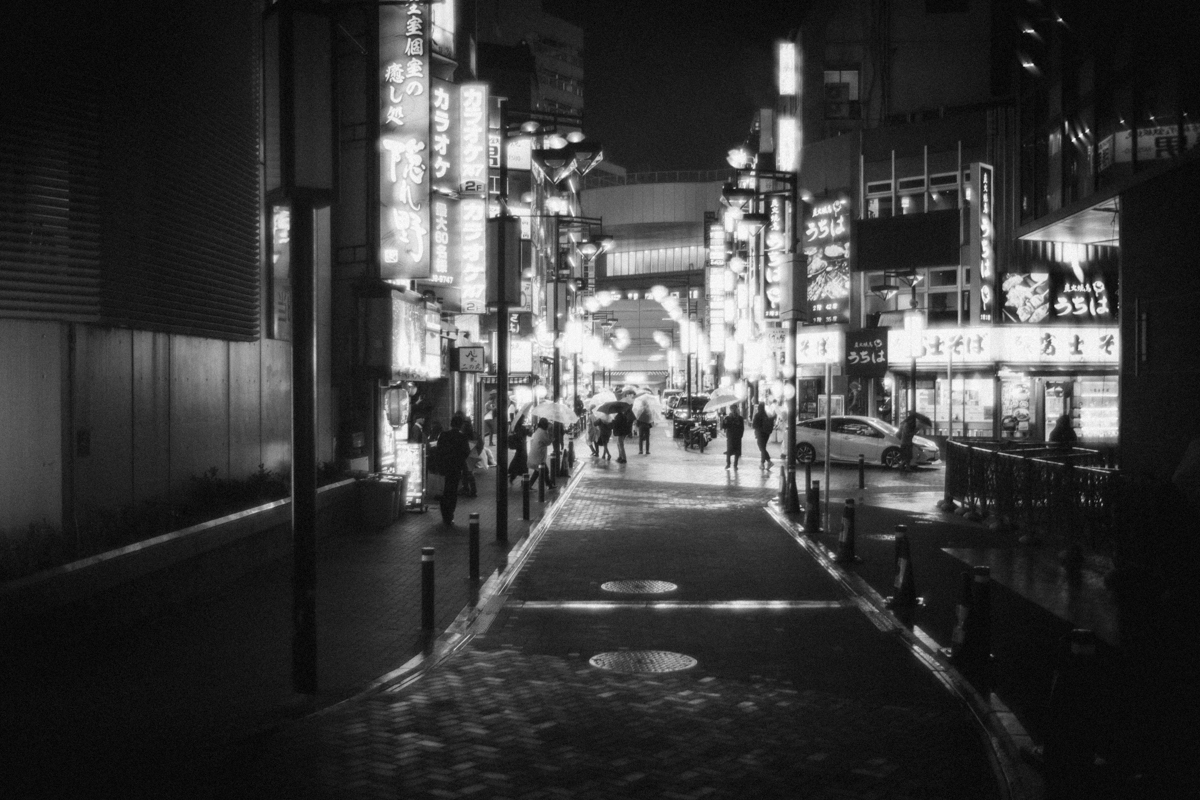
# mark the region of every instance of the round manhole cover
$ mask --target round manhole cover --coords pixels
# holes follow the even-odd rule
[[[593,666],[612,671],[630,674],[671,672],[689,669],[697,665],[697,660],[685,655],[668,651],[652,650],[609,652],[595,655],[588,662]]]
[[[679,586],[669,582],[657,580],[622,580],[603,583],[601,589],[606,592],[640,594],[657,594],[675,591]]]

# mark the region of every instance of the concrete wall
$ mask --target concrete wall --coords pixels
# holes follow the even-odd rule
[[[113,508],[177,491],[191,479],[215,467],[219,477],[241,479],[256,471],[259,465],[289,474],[291,459],[291,344],[269,339],[245,343],[116,328],[0,319],[0,535],[16,536],[35,521],[62,528],[65,514],[81,520],[95,508]],[[327,258],[318,260],[318,461],[334,459],[336,414],[330,376],[331,327],[330,270]],[[320,252],[328,252],[328,219],[320,222]]]
[[[56,525],[61,516],[62,500],[63,431],[62,394],[66,348],[65,327],[52,323],[0,319],[0,531],[26,526],[31,522],[46,521]]]

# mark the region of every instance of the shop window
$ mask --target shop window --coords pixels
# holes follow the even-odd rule
[[[958,320],[957,292],[929,292],[927,296],[928,308],[928,323],[957,324]]]

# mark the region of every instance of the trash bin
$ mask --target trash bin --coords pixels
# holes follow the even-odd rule
[[[383,528],[389,526],[398,519],[403,508],[405,481],[403,476],[373,474],[361,481],[359,485],[361,494],[360,501],[362,524],[369,528]]]

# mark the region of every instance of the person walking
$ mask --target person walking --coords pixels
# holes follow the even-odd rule
[[[1057,419],[1056,424],[1049,436],[1049,441],[1062,447],[1067,448],[1074,447],[1078,440],[1078,437],[1073,428],[1070,414],[1063,414]]]
[[[752,421],[752,427],[760,454],[760,468],[771,470],[772,460],[767,449],[767,444],[774,429],[774,419],[767,411],[765,402],[759,402]]]
[[[596,414],[592,412],[587,412],[587,441],[593,457],[598,457],[600,454],[598,444],[600,436],[600,431]]]
[[[495,423],[495,412],[496,404],[493,392],[484,405],[483,421],[484,429],[484,434],[487,438],[487,443],[490,447],[494,445]]]
[[[527,442],[530,432],[525,422],[525,418],[522,416],[515,419],[508,438],[508,444],[513,453],[512,459],[508,466],[507,475],[510,484],[520,475],[526,474],[528,465]]]
[[[549,419],[540,418],[529,440],[528,449],[528,468],[530,472],[530,484],[531,488],[540,477],[544,480],[547,488],[555,488],[554,477],[548,467],[547,459],[552,441]]]
[[[597,438],[597,448],[602,451],[601,457],[606,460],[611,460],[612,457],[608,447],[613,431],[613,425],[607,416],[596,414]]]
[[[918,421],[915,413],[910,411],[900,425],[901,472],[906,472],[912,470],[913,452],[913,441],[918,425]]]
[[[736,404],[729,407],[728,413],[722,422],[721,426],[726,432],[726,469],[732,469],[737,470],[741,452],[741,446],[745,428],[745,422]]]
[[[462,414],[455,414],[451,420],[449,429],[442,432],[437,439],[438,466],[446,479],[440,502],[440,510],[444,524],[452,524],[458,498],[458,488],[462,481],[463,474],[466,469],[466,462],[471,450],[471,442],[463,428],[465,420]]]
[[[643,448],[645,456],[650,454],[650,431],[653,425],[653,413],[650,408],[648,402],[641,407],[640,413],[636,414],[636,425],[638,436],[639,454],[643,454]]]
[[[617,463],[626,463],[625,443],[625,439],[631,435],[633,427],[633,415],[631,410],[624,409],[616,412],[613,424],[612,433],[617,437],[618,454]]]

